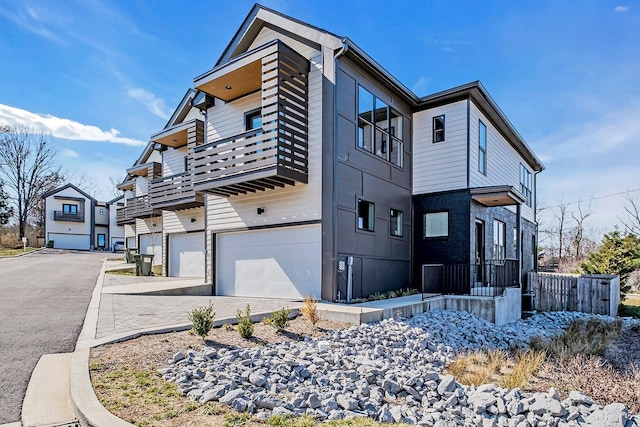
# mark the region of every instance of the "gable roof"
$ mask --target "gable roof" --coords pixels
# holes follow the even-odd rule
[[[182,122],[190,111],[192,107],[191,102],[194,98],[197,92],[195,88],[189,88],[179,103],[177,107],[172,115],[163,129],[167,129],[173,126]]]
[[[96,199],[95,199],[91,196],[74,185],[70,183],[68,183],[65,185],[49,191],[45,193],[45,194],[41,197],[46,198],[57,193],[66,189],[70,188],[78,192],[84,196],[86,198],[95,202],[96,202]]]
[[[121,195],[117,197],[107,202],[105,202],[109,205],[111,205],[117,202],[122,199],[124,199],[124,195]]]

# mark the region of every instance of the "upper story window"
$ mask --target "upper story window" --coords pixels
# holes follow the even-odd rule
[[[403,167],[403,116],[383,101],[375,96],[362,86],[358,86],[358,147],[398,166]]]
[[[258,109],[254,110],[245,113],[245,130],[249,130],[258,129],[262,127],[262,118],[261,111],[262,110]]]
[[[478,150],[478,171],[485,175],[487,174],[487,129],[485,124],[480,121],[479,122]]]
[[[104,215],[104,208],[99,208],[99,215]]]
[[[530,171],[522,164],[520,164],[520,190],[522,194],[526,197],[526,205],[532,208],[532,175]]]
[[[403,237],[403,212],[397,209],[391,208],[390,211],[390,236]]]
[[[441,115],[433,117],[433,132],[432,139],[433,143],[441,142],[445,141],[445,115]]]
[[[493,256],[494,260],[499,261],[503,261],[506,257],[506,224],[503,222],[498,220],[494,220],[493,225]]]
[[[63,204],[63,212],[67,214],[77,214],[78,212],[78,205],[72,204]]]
[[[358,221],[357,228],[361,230],[374,231],[375,207],[373,203],[360,199],[358,199],[358,213]]]

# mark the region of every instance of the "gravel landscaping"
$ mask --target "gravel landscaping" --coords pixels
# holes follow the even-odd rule
[[[275,415],[308,415],[320,420],[337,420],[358,417],[368,417],[382,423],[390,422],[439,426],[580,426],[625,426],[640,425],[640,417],[630,414],[625,404],[613,403],[601,406],[580,391],[573,391],[563,398],[553,387],[545,392],[528,393],[518,389],[507,390],[493,385],[469,386],[461,384],[442,370],[462,351],[526,348],[532,336],[551,337],[560,333],[575,319],[595,317],[578,313],[544,313],[525,320],[498,327],[467,313],[437,310],[409,319],[386,320],[379,323],[328,332],[325,336],[250,348],[205,347],[202,351],[189,350],[176,352],[170,365],[159,371],[165,380],[176,385],[184,395],[201,404],[216,401],[237,411],[254,414],[257,419],[266,419]],[[638,321],[625,319],[623,329],[638,328]]]

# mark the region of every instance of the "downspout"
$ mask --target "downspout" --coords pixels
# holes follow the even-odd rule
[[[337,246],[338,226],[337,222],[338,212],[337,204],[335,199],[338,189],[335,177],[337,168],[337,147],[338,131],[336,127],[338,106],[337,93],[338,60],[345,55],[349,47],[346,38],[342,38],[342,47],[334,56],[334,84],[333,88],[334,92],[333,99],[333,136],[332,181],[332,198],[334,201],[332,209],[332,247],[332,256],[337,257],[338,250]],[[338,285],[335,273],[333,273],[332,281],[335,285],[335,289],[337,290]],[[332,259],[333,263],[337,262],[337,259]],[[340,299],[337,295],[336,300]],[[349,267],[349,271],[351,271],[351,267]]]

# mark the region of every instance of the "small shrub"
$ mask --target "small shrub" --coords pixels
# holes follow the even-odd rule
[[[230,412],[223,416],[224,420],[224,426],[227,427],[242,426],[250,419],[251,415],[247,413]]]
[[[248,303],[245,310],[237,310],[238,330],[240,334],[243,338],[248,339],[252,337],[253,335],[254,326],[253,322],[251,318],[250,310],[250,306]]]
[[[284,308],[278,310],[274,310],[271,316],[263,319],[265,323],[271,326],[279,332],[285,329],[288,324],[290,313],[291,315],[291,309],[282,307]]]
[[[189,320],[192,322],[192,328],[189,333],[202,337],[203,341],[207,338],[206,337],[212,328],[215,315],[211,302],[209,302],[209,305],[194,309],[188,315]]]
[[[225,331],[232,331],[234,326],[229,323],[226,323],[222,325],[222,329]]]
[[[315,330],[316,325],[320,319],[320,317],[317,311],[317,299],[315,298],[311,299],[308,295],[305,299],[304,304],[300,310],[303,315],[312,326]]]

